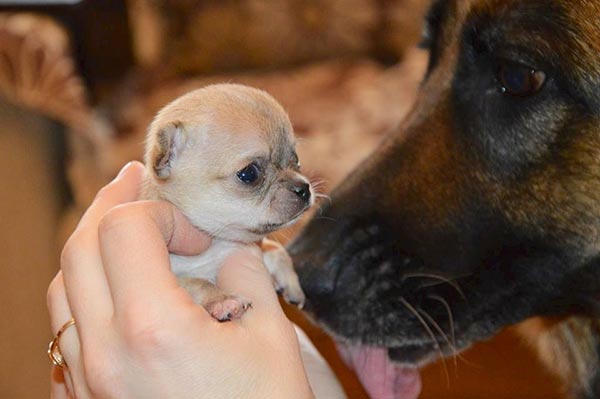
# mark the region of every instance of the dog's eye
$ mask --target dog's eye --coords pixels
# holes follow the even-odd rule
[[[255,183],[258,179],[260,175],[260,171],[258,166],[256,163],[252,163],[235,173],[240,181],[246,184],[250,184]]]
[[[425,50],[430,50],[433,45],[434,37],[434,35],[433,28],[430,23],[426,22],[423,26],[421,34],[421,38],[419,44],[418,42],[418,47]]]
[[[531,96],[540,91],[546,80],[546,73],[528,66],[512,62],[501,62],[497,70],[497,79],[501,87],[501,92],[515,96],[524,97]]]
[[[433,2],[431,7],[425,18],[425,21],[422,33],[422,39],[418,47],[429,50],[429,61],[425,76],[427,78],[437,63],[439,55],[440,47],[438,36],[440,36],[440,29],[443,21],[448,10],[448,1],[437,0]]]

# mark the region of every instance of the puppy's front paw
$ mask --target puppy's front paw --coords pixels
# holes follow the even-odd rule
[[[247,309],[251,307],[251,302],[245,299],[235,295],[227,295],[204,304],[205,309],[216,319],[222,322],[240,318],[245,313]]]
[[[275,285],[276,291],[283,296],[286,301],[287,302],[293,305],[297,305],[300,309],[304,306],[305,300],[305,295],[303,291],[300,286],[297,276],[294,275],[291,279],[285,282],[281,286],[276,280]]]
[[[293,263],[291,258],[283,246],[271,240],[264,239],[263,242],[263,248],[267,249],[263,253],[263,260],[273,279],[274,287],[278,294],[281,294],[287,302],[302,308],[305,302],[305,295],[300,285],[298,277],[293,267]]]

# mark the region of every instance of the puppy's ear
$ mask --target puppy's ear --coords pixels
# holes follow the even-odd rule
[[[150,154],[150,162],[157,177],[161,179],[166,179],[170,177],[172,168],[185,145],[186,138],[183,126],[180,122],[174,122],[158,129]]]

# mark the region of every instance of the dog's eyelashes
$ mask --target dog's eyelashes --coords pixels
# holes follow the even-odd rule
[[[543,86],[546,80],[546,76],[545,72],[533,68],[525,65],[507,61],[501,61],[497,69],[497,80],[500,85],[500,91],[505,94],[521,97],[529,97],[539,92]]]
[[[260,174],[260,169],[256,163],[252,163],[235,173],[240,181],[246,184],[252,184],[259,180]]]

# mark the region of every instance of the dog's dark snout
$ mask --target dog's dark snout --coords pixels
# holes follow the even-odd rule
[[[310,189],[310,185],[307,183],[301,182],[303,183],[297,183],[292,186],[291,189],[298,197],[305,201],[307,201],[310,199],[311,195]]]

